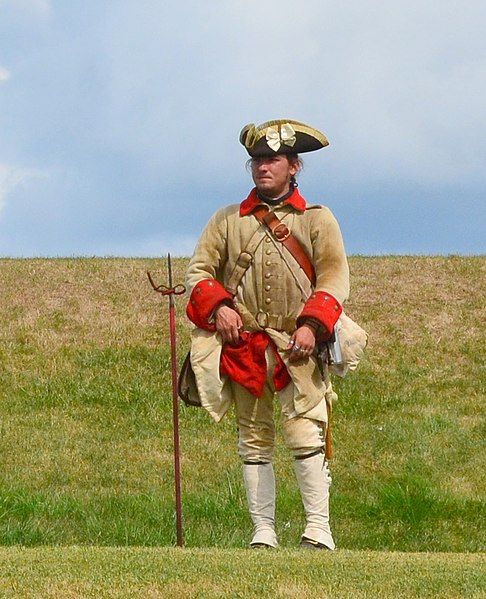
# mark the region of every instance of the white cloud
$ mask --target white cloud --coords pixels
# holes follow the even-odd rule
[[[41,177],[45,178],[47,175],[46,173],[36,169],[27,169],[14,167],[4,164],[0,164],[0,213],[6,205],[8,196],[19,186],[27,185],[31,179]]]
[[[10,77],[10,71],[4,67],[0,66],[0,82],[5,81],[7,81]]]

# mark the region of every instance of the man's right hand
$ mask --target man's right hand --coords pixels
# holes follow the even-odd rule
[[[223,304],[216,308],[215,313],[215,323],[216,329],[221,335],[223,343],[236,344],[239,340],[239,335],[243,325],[240,315],[231,307]]]

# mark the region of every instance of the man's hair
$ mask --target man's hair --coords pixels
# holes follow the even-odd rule
[[[293,165],[297,163],[299,168],[299,173],[304,167],[304,163],[301,157],[296,153],[290,153],[288,154],[282,154],[282,155],[287,157],[289,164]],[[249,158],[246,163],[246,168],[250,173],[253,158]]]
[[[303,169],[304,165],[302,158],[297,154],[287,154],[288,160],[290,165],[298,165],[298,170],[296,174],[291,176],[290,182],[291,184],[291,188],[294,188],[298,186],[298,183],[296,179],[297,174]]]
[[[302,158],[297,154],[286,154],[286,155],[288,159],[289,163],[293,165],[297,163],[298,165],[299,172],[303,169],[304,165]]]

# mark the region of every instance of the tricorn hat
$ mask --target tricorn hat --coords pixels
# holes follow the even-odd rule
[[[252,123],[245,126],[241,131],[239,139],[246,149],[251,157],[259,157],[272,156],[280,154],[296,154],[314,151],[326,147],[329,143],[326,137],[319,131],[305,124],[295,121],[282,119],[269,121],[257,126]]]

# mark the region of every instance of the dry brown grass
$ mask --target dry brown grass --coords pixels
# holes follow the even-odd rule
[[[158,283],[167,283],[166,260],[71,259],[40,259],[36,260],[0,260],[0,284],[2,288],[3,301],[0,307],[0,318],[10,326],[2,334],[18,341],[23,336],[37,346],[52,352],[66,345],[90,345],[100,347],[142,343],[154,347],[167,340],[164,318],[167,314],[165,298],[153,292],[149,284],[146,271],[150,269]],[[174,261],[174,278],[177,282],[184,278],[182,261]],[[182,301],[177,308],[182,312]]]
[[[350,259],[352,278],[352,295],[347,309],[371,329],[370,349],[377,358],[386,357],[389,345],[398,339],[405,347],[423,343],[424,333],[438,346],[448,347],[451,342],[456,344],[469,337],[484,339],[484,324],[486,320],[486,259],[482,257],[393,257],[373,258],[355,257]]]

